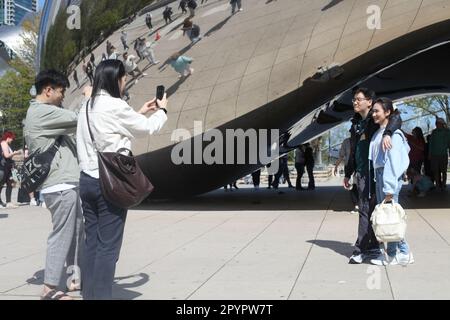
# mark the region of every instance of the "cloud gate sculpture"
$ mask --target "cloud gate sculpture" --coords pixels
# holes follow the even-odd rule
[[[93,53],[97,65],[101,60],[108,40],[121,54],[125,51],[120,36],[126,30],[130,54],[136,55],[134,45],[137,38],[142,37],[151,45],[159,64],[151,66],[145,58],[137,64],[147,75],[137,82],[131,81],[128,86],[129,104],[137,109],[147,100],[153,97],[157,86],[164,85],[169,97],[168,122],[158,134],[134,141],[134,151],[143,169],[155,186],[152,198],[189,196],[213,190],[247,174],[268,163],[261,155],[268,155],[275,145],[283,153],[350,119],[352,115],[352,90],[358,86],[370,87],[380,95],[396,99],[431,93],[450,93],[450,1],[392,0],[277,0],[243,0],[243,10],[232,14],[228,0],[211,0],[197,7],[191,21],[200,27],[201,40],[193,44],[181,29],[188,14],[178,11],[178,1],[125,1],[111,0],[85,1],[47,1],[44,10],[40,36],[40,68],[52,67],[65,70],[72,84],[75,69],[82,84],[90,83],[82,69],[83,57],[87,61]],[[180,77],[168,63],[168,59],[175,51],[192,58],[193,75]],[[81,100],[81,90],[72,85],[66,94],[65,107],[76,108]],[[165,23],[162,14],[167,2],[173,9],[172,22]],[[146,13],[151,11],[153,30],[146,25]],[[242,141],[227,132],[244,133]],[[252,135],[253,129],[266,135]]]

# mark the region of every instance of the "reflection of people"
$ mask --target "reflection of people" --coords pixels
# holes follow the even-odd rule
[[[429,144],[429,154],[428,156],[430,160],[431,170],[433,174],[435,183],[437,188],[441,191],[445,191],[447,178],[448,155],[448,151],[450,147],[450,131],[447,127],[445,120],[442,118],[436,118],[436,128],[432,131]]]
[[[127,214],[127,209],[120,208],[109,202],[103,197],[99,182],[99,176],[97,150],[103,152],[115,152],[122,147],[131,149],[131,140],[138,136],[143,137],[159,131],[167,120],[166,111],[167,102],[166,95],[160,100],[153,99],[145,103],[137,113],[122,98],[126,84],[126,71],[121,61],[115,60],[108,60],[100,63],[97,69],[91,101],[83,106],[79,116],[77,132],[77,148],[81,170],[80,183],[81,195],[86,234],[82,278],[83,282],[82,293],[84,299],[111,299],[115,270],[121,248],[125,223]],[[86,108],[88,108],[90,126],[96,142],[95,149],[87,127]],[[144,115],[151,111],[156,111],[148,118]]]
[[[147,26],[150,30],[150,32],[153,28],[152,23],[152,17],[151,13],[147,13],[145,20],[145,22]]]
[[[164,11],[163,12],[163,18],[165,19],[165,23],[168,24],[168,22],[172,22],[172,17],[171,19],[172,12],[172,8],[170,6],[166,6]]]
[[[137,76],[146,76],[147,74],[142,72],[139,68],[135,61],[136,59],[137,58],[133,55],[129,55],[126,51],[123,55],[123,61],[126,73],[132,75],[134,79],[138,77]],[[134,83],[138,83],[138,79],[136,79]],[[136,77],[135,72],[138,72]]]
[[[373,167],[375,173],[376,189],[376,199],[378,204],[384,202],[389,202],[393,200],[398,203],[399,198],[399,194],[403,184],[402,176],[409,166],[409,158],[408,154],[410,149],[406,138],[400,130],[395,131],[392,136],[392,148],[385,152],[382,148],[382,144],[383,134],[391,116],[395,114],[394,108],[391,100],[387,98],[379,98],[374,102],[372,115],[374,122],[380,126],[378,130],[373,135],[370,143],[368,159],[372,161]],[[404,238],[403,240],[396,242],[388,242],[386,251],[387,257],[383,255],[379,258],[371,260],[371,263],[378,265],[388,265],[400,264],[404,265],[415,262],[408,244]]]
[[[160,63],[155,58],[154,52],[149,41],[146,42],[145,39],[141,37],[136,40],[138,44],[137,50],[140,54],[140,58],[147,58],[150,64],[156,64]]]
[[[179,73],[179,77],[181,78],[182,77],[191,75],[194,71],[194,70],[191,66],[191,64],[193,60],[192,58],[185,56],[179,54],[181,53],[174,53],[169,59],[169,64],[173,67],[175,71]]]
[[[63,275],[65,262],[71,268],[75,267],[75,273],[72,277],[72,282],[68,286],[70,290],[75,290],[79,285],[79,262],[80,248],[84,237],[83,226],[78,184],[79,178],[79,167],[75,152],[76,146],[73,135],[76,129],[78,116],[76,112],[65,109],[61,107],[68,81],[62,73],[51,70],[40,71],[36,78],[37,99],[31,100],[26,116],[24,130],[26,142],[32,153],[38,149],[45,150],[52,145],[57,139],[61,139],[57,154],[53,159],[50,172],[40,188],[46,205],[50,212],[53,226],[48,238],[43,292],[41,298],[45,300],[73,300],[57,288]]]
[[[77,85],[77,88],[80,88],[80,85],[78,77],[77,72],[78,71],[74,70],[73,75],[74,80]]]
[[[90,61],[94,69],[95,67],[96,69],[95,58],[95,57],[93,53],[91,53],[90,57]]]
[[[232,7],[232,14],[234,14],[236,10],[236,6],[238,9],[238,11],[242,11],[243,9],[242,10],[241,0],[230,0],[230,3]]]
[[[86,73],[89,79],[91,85],[93,84],[93,80],[94,76],[93,77],[94,71],[93,71],[94,69],[90,61],[88,61],[86,65]]]
[[[113,60],[118,59],[119,54],[117,53],[116,48],[117,47],[111,46],[111,53],[108,58],[109,59]]]
[[[186,7],[187,3],[187,0],[181,0],[179,4],[179,8],[182,10],[182,14],[188,13],[187,12]]]
[[[13,141],[14,141],[16,136],[13,132],[7,131],[2,135],[1,141],[1,149],[0,172],[0,195],[4,184],[6,183],[6,204],[6,208],[14,209],[19,207],[11,202],[11,197],[13,185],[12,172],[14,165],[13,156],[21,152],[18,151],[13,151],[10,146]],[[5,206],[1,200],[0,196],[0,202],[1,206],[5,207]]]
[[[197,6],[197,4],[195,0],[188,0],[187,6],[190,12],[190,17],[194,17],[195,15],[195,10]]]
[[[190,19],[191,18],[186,18],[184,21],[182,29],[183,31],[183,35],[186,33],[190,39],[192,43],[193,44],[197,42],[203,38],[200,35],[200,27],[192,22]]]
[[[123,30],[120,38],[124,48],[124,50],[128,50],[129,48],[129,46],[127,44],[127,35],[126,31]]]

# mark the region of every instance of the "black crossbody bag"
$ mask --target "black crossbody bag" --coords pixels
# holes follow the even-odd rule
[[[41,148],[39,148],[29,155],[29,156],[24,162],[22,170],[21,181],[21,187],[25,189],[27,193],[34,192],[37,188],[43,184],[47,177],[50,171],[52,161],[62,142],[63,136],[59,136],[53,145],[45,151],[41,153]]]

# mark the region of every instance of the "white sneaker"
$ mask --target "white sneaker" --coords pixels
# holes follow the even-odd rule
[[[364,259],[364,255],[362,253],[360,254],[356,254],[355,256],[355,254],[351,256],[348,263],[351,264],[360,264],[362,263]]]
[[[147,76],[149,74],[145,73],[142,73],[143,76]]]
[[[11,202],[9,202],[6,204],[6,208],[9,209],[15,209],[19,207],[19,206]]]
[[[415,261],[412,253],[406,254],[401,253],[397,253],[393,260],[391,261],[390,265],[401,265],[406,266],[406,265],[414,263],[414,261]]]
[[[370,262],[371,264],[381,266],[385,266],[389,265],[394,258],[394,257],[387,256],[387,260],[386,257],[384,254],[381,254],[381,255],[374,259],[371,259]]]
[[[46,202],[42,202],[41,205],[42,208],[47,208],[46,204],[44,203]]]
[[[37,206],[37,202],[34,198],[30,200],[30,206]]]

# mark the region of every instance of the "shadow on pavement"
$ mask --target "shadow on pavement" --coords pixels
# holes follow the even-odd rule
[[[8,214],[0,214],[0,218],[7,218],[8,216]]]
[[[128,300],[135,299],[143,294],[135,291],[129,290],[127,289],[131,288],[135,288],[139,287],[143,285],[149,281],[149,275],[145,273],[136,274],[122,277],[116,277],[113,286],[113,299],[123,299]],[[137,278],[130,283],[122,283],[120,284],[116,282],[124,281],[130,279],[134,279],[132,278]]]
[[[255,189],[247,187],[225,192],[223,188],[201,195],[195,197],[180,199],[158,200],[149,200],[132,210],[155,210],[178,211],[240,211],[244,210],[251,211],[289,211],[310,210],[314,211],[319,210],[331,213],[340,212],[345,213],[349,213],[353,208],[349,192],[345,190],[340,186],[319,186],[313,191],[298,191],[294,189],[281,186],[278,190],[261,188],[257,191]],[[450,208],[449,191],[442,193],[437,192],[428,194],[425,198],[410,198],[407,194],[408,186],[405,185],[400,195],[400,204],[406,209],[445,209]]]
[[[317,240],[309,240],[305,242],[307,242],[316,245],[320,247],[329,249],[335,251],[335,252],[348,258],[352,255],[353,249],[353,245],[347,242],[343,242],[331,240],[321,240],[315,239]]]
[[[333,7],[343,1],[344,0],[332,0],[330,3],[323,8],[322,9],[321,11],[325,11]]]

